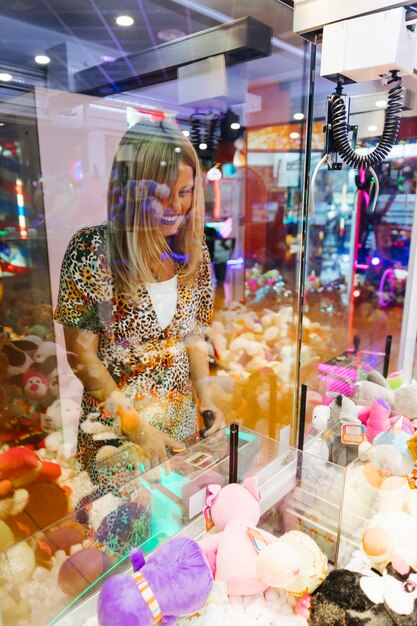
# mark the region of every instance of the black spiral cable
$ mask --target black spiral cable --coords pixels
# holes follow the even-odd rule
[[[348,165],[357,168],[368,168],[378,164],[384,160],[388,155],[396,141],[399,130],[402,108],[404,91],[401,78],[394,73],[391,82],[396,82],[396,85],[389,90],[383,132],[379,143],[370,153],[363,155],[358,154],[351,146],[348,136],[348,126],[346,116],[346,109],[343,97],[338,91],[331,96],[330,101],[332,116],[332,130],[334,142],[341,159]]]
[[[195,149],[198,149],[198,147],[201,142],[201,124],[200,120],[196,117],[191,118],[190,133],[190,138],[191,142]]]

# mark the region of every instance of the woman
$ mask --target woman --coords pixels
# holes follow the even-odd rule
[[[114,416],[105,411],[105,401],[118,389],[138,408],[137,428],[128,434],[130,440],[144,448],[152,466],[167,459],[166,447],[178,448],[178,441],[193,442],[197,432],[197,414],[194,391],[199,399],[200,411],[210,408],[215,414],[214,424],[207,434],[211,434],[223,426],[223,415],[211,402],[204,383],[208,375],[208,362],[203,332],[212,319],[211,267],[207,248],[203,240],[203,194],[200,168],[197,156],[191,144],[178,129],[164,122],[156,124],[142,123],[131,128],[122,139],[115,154],[108,193],[108,219],[106,225],[83,229],[76,233],[70,242],[62,264],[60,289],[55,319],[64,325],[67,350],[76,356],[75,372],[84,385],[81,422],[78,441],[78,455],[83,466],[93,474],[97,444],[83,422],[89,414],[100,412],[100,420],[115,427]],[[143,410],[144,399],[149,402]]]

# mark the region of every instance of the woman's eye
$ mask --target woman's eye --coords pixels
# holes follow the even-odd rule
[[[402,583],[402,588],[404,592],[408,593],[412,593],[417,590],[417,585],[414,581],[408,580]]]
[[[186,197],[192,194],[192,189],[187,189],[185,190],[181,190],[179,193],[179,195],[181,198]]]

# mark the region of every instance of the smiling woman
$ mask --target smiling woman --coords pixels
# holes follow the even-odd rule
[[[211,266],[207,247],[203,239],[203,198],[200,166],[192,145],[176,127],[161,122],[136,125],[125,134],[116,151],[109,183],[107,224],[82,230],[74,235],[67,249],[62,266],[59,298],[54,318],[63,324],[68,352],[75,354],[75,371],[84,386],[81,424],[78,439],[78,456],[83,468],[87,469],[94,480],[102,480],[96,457],[100,446],[89,426],[91,413],[98,413],[102,422],[113,427],[114,435],[111,443],[117,447],[127,438],[144,449],[151,466],[167,458],[167,448],[175,449],[196,439],[198,425],[195,395],[201,412],[208,409],[213,410],[215,421],[208,434],[223,426],[223,414],[214,405],[204,383],[208,376],[208,359],[203,334],[212,317]],[[122,390],[134,416],[134,428],[124,433],[106,400]]]

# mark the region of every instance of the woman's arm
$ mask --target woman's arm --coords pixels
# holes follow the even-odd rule
[[[63,326],[67,351],[75,355],[75,363],[74,372],[90,395],[100,402],[106,401],[119,388],[102,362],[97,355],[98,341],[98,335],[67,326]],[[136,420],[137,424],[135,428],[125,433],[130,441],[143,447],[149,458],[151,466],[157,465],[167,459],[166,447],[177,447],[178,443],[148,423],[136,412]]]
[[[67,351],[75,355],[75,362],[73,370],[83,385],[85,390],[89,392],[92,397],[101,402],[104,401],[111,396],[112,392],[118,390],[117,385],[102,362],[97,355],[98,341],[98,335],[80,330],[69,326],[64,326],[64,332],[66,347]]]
[[[209,409],[214,412],[215,419],[213,425],[205,434],[210,435],[225,426],[224,414],[212,401],[209,385],[209,371],[208,350],[206,342],[202,336],[198,335],[189,335],[185,341],[188,354],[191,379],[200,404],[199,408],[201,413],[205,410]]]

